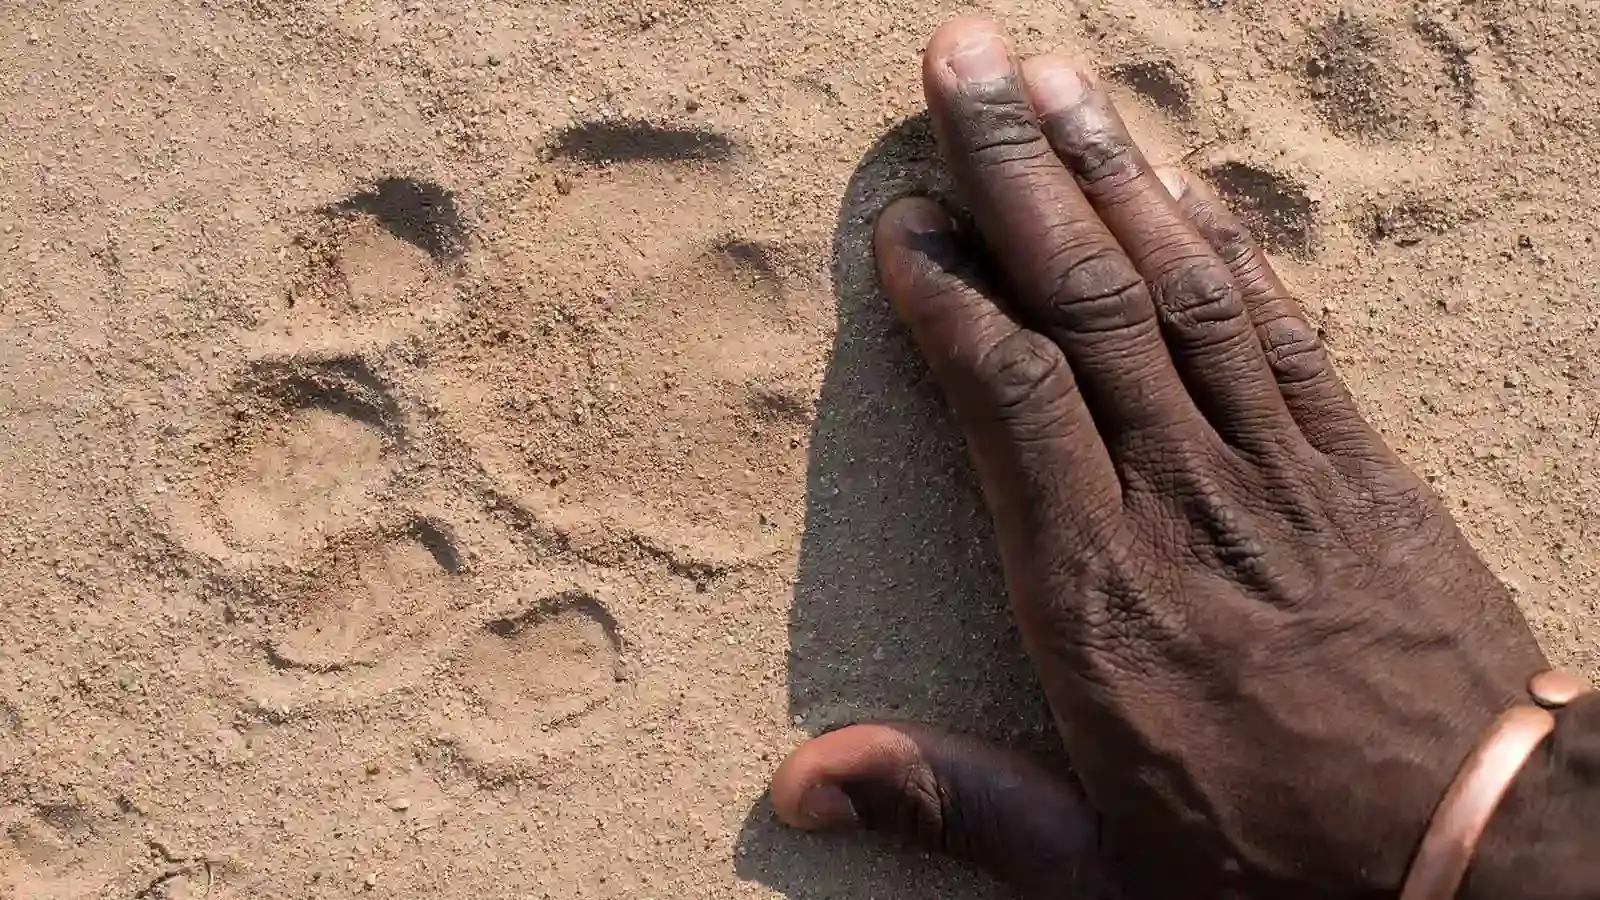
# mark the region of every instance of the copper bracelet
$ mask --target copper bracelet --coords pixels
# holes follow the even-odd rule
[[[1557,724],[1551,710],[1560,708],[1590,689],[1586,681],[1572,672],[1551,669],[1533,677],[1528,688],[1536,704],[1519,705],[1500,716],[1463,764],[1433,814],[1399,895],[1400,900],[1454,900],[1488,821],[1522,767]]]

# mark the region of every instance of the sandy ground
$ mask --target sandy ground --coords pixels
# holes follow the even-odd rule
[[[863,229],[884,197],[940,183],[920,110],[917,58],[926,34],[957,7],[915,2],[333,2],[329,0],[6,0],[0,22],[0,896],[19,898],[621,897],[981,898],[999,891],[953,865],[781,831],[761,797],[779,758],[808,733],[867,715],[917,716],[1045,748],[1053,742],[1008,625],[982,509],[949,418],[873,286]],[[1592,183],[1600,169],[1597,25],[1586,0],[1015,2],[983,8],[1008,20],[1026,49],[1074,49],[1107,73],[1154,157],[1204,171],[1255,220],[1304,296],[1366,410],[1456,511],[1480,549],[1513,586],[1553,656],[1596,673],[1600,412]]]

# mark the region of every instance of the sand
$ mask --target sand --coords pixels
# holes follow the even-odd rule
[[[919,111],[918,54],[928,32],[958,7],[913,2],[327,2],[323,0],[29,1],[0,11],[0,896],[19,898],[617,897],[971,898],[1003,896],[979,876],[888,847],[797,835],[775,826],[762,791],[778,759],[806,735],[864,716],[914,716],[1048,750],[1055,742],[1007,620],[986,519],[951,418],[874,287],[864,228],[885,197],[942,183]],[[1439,491],[1516,594],[1554,657],[1594,675],[1600,665],[1594,513],[1600,504],[1593,179],[1600,168],[1600,33],[1580,0],[1379,3],[1243,0],[994,3],[1025,49],[1076,51],[1105,72],[1152,157],[1207,173],[1254,221],[1299,289],[1367,413]]]

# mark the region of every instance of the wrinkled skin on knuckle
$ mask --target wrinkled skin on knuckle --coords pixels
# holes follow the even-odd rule
[[[1221,577],[1245,598],[1260,601],[1285,600],[1281,575],[1281,560],[1274,555],[1275,544],[1287,535],[1277,525],[1284,517],[1261,513],[1265,509],[1276,511],[1272,499],[1259,496],[1225,465],[1174,465],[1159,474],[1161,512],[1170,518],[1158,540],[1172,541],[1176,535],[1178,544],[1166,543],[1167,554],[1190,563],[1190,567]]]
[[[1200,223],[1209,241],[1221,260],[1230,267],[1236,266],[1252,249],[1253,237],[1241,221],[1217,209],[1212,201],[1206,200],[1196,204],[1193,215]]]
[[[1228,269],[1242,294],[1258,298],[1258,302],[1276,299],[1286,301],[1291,308],[1297,305],[1283,291],[1270,267],[1267,257],[1256,245],[1253,236],[1243,222],[1226,211],[1219,209],[1213,201],[1208,199],[1195,202],[1189,211],[1218,257]]]
[[[1176,327],[1183,330],[1198,345],[1216,344],[1237,339],[1249,329],[1250,321],[1242,295],[1232,277],[1214,262],[1203,257],[1171,262],[1151,286],[1156,304]]]
[[[958,852],[963,848],[958,836],[952,833],[948,825],[953,805],[949,802],[935,773],[924,765],[909,767],[897,792],[898,806],[894,814],[897,821],[897,829],[902,833],[916,835],[916,840],[929,849],[945,852]]]
[[[1107,522],[1090,543],[1093,548],[1069,564],[1058,557],[1040,560],[1036,580],[1047,587],[1035,599],[1016,604],[1016,613],[1035,654],[1048,654],[1076,672],[1084,685],[1094,685],[1093,695],[1113,689],[1118,682],[1156,677],[1168,664],[1161,645],[1184,632],[1183,609],[1160,601],[1174,573],[1158,564],[1157,558],[1133,531]]]
[[[870,779],[844,786],[861,823],[871,830],[903,835],[924,847],[935,852],[960,849],[948,840],[947,825],[948,812],[952,807],[936,772],[925,763],[919,762],[905,766],[896,781],[879,781]]]
[[[1190,521],[1195,523],[1197,540],[1191,542],[1190,549],[1202,563],[1246,591],[1263,598],[1271,597],[1279,586],[1276,568],[1257,522],[1258,517],[1246,508],[1214,495],[1196,495],[1191,497]]]
[[[1261,324],[1263,349],[1270,367],[1280,384],[1289,385],[1305,384],[1325,376],[1329,368],[1326,352],[1315,330],[1303,319],[1297,316],[1284,315]]]
[[[1278,297],[1293,305],[1297,305],[1293,299],[1284,294],[1276,281],[1276,276],[1271,270],[1266,256],[1259,252],[1251,252],[1248,247],[1232,257],[1224,257],[1224,261],[1232,268],[1235,280],[1243,292],[1266,299]]]
[[[1061,236],[1054,254],[1043,261],[1050,289],[1042,313],[1048,328],[1078,335],[1115,334],[1149,322],[1150,305],[1148,287],[1115,245],[1096,236]]]
[[[1234,459],[1220,440],[1210,435],[1150,432],[1142,435],[1139,443],[1126,445],[1127,458],[1122,470],[1126,486],[1124,494],[1129,513],[1153,553],[1170,565],[1181,562],[1179,552],[1195,529],[1192,515],[1208,501],[1232,505],[1236,499],[1255,495],[1251,482],[1252,468]]]
[[[1066,362],[1059,349],[1042,335],[1024,330],[1014,331],[990,346],[972,363],[974,381],[983,386],[987,396],[987,406],[1015,439],[1044,438],[1052,436],[1051,427],[1064,419],[1075,388]]]
[[[1348,550],[1348,542],[1330,513],[1348,494],[1348,487],[1328,462],[1299,442],[1289,442],[1265,459],[1239,454],[1220,444],[1208,447],[1191,440],[1163,450],[1159,435],[1137,466],[1128,470],[1132,484],[1126,493],[1133,518],[1145,529],[1146,540],[1174,565],[1215,575],[1237,599],[1279,609],[1295,609],[1322,601],[1327,585],[1319,581],[1325,562]]]
[[[1136,179],[1142,173],[1135,148],[1115,112],[1097,103],[1055,116],[1049,123],[1057,137],[1057,149],[1083,185],[1098,190],[1117,187]]]
[[[984,773],[975,771],[940,772],[926,764],[907,766],[894,789],[858,798],[864,823],[873,829],[904,835],[927,850],[966,859],[978,858],[974,842],[991,835],[1004,833],[1005,825],[1001,811],[994,808]],[[960,765],[959,761],[947,761],[945,765]]]
[[[951,139],[955,165],[1002,171],[1036,162],[1050,160],[1052,152],[1039,130],[1031,108],[1016,86],[1009,80],[964,88],[953,105],[961,113],[942,117],[945,132]]]
[[[1076,780],[1060,771],[1029,765],[1020,768],[973,748],[962,750],[958,742],[901,771],[895,781],[857,785],[847,790],[859,816],[869,829],[897,834],[932,852],[983,863],[993,871],[1000,872],[1028,898],[1090,900],[1109,896],[1109,886],[1098,860],[1100,821],[1087,808]]]

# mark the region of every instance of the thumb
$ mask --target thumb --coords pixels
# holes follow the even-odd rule
[[[976,740],[909,723],[876,723],[851,726],[805,742],[784,761],[772,780],[771,795],[776,814],[788,825],[807,830],[862,828],[899,835],[928,850],[971,861],[1032,896],[1089,900],[1105,893],[1098,857],[1099,825],[1074,778],[1050,772],[1027,757]]]

